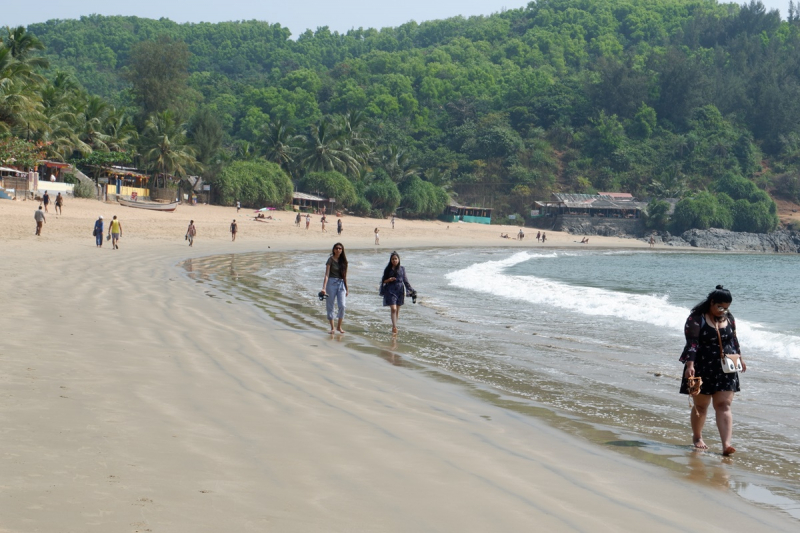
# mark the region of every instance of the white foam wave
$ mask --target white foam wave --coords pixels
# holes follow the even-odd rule
[[[593,287],[577,286],[532,276],[512,276],[504,273],[508,268],[527,261],[548,258],[557,258],[558,254],[531,254],[527,252],[519,252],[505,259],[475,264],[446,275],[450,284],[461,288],[494,295],[504,298],[524,301],[532,304],[555,307],[577,313],[593,316],[615,317],[629,321],[638,321],[681,332],[688,312],[685,307],[670,304],[666,295],[631,294]],[[740,341],[747,352],[765,352],[782,357],[800,360],[800,337],[765,331],[758,325],[737,319],[737,331]]]

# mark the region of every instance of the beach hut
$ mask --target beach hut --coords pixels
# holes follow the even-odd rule
[[[335,202],[335,199],[331,198],[326,198],[302,192],[294,192],[292,202],[293,208],[296,210],[304,210],[316,212],[323,212],[332,213]]]
[[[491,217],[492,209],[480,207],[462,206],[456,203],[453,203],[446,207],[444,213],[438,218],[446,222],[460,222],[458,221],[487,224],[491,224]]]

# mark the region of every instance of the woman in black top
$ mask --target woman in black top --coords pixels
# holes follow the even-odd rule
[[[732,417],[731,406],[735,393],[740,390],[738,373],[723,373],[721,364],[720,343],[726,354],[741,354],[736,332],[735,318],[728,312],[733,297],[729,291],[719,285],[703,301],[693,308],[685,325],[686,344],[679,360],[685,364],[680,393],[689,395],[689,378],[700,377],[702,381],[700,392],[694,398],[694,407],[691,413],[691,423],[694,447],[703,450],[708,448],[701,437],[709,405],[713,404],[724,455],[730,455],[736,451],[731,445],[732,433]],[[742,359],[742,372],[746,371],[746,365]]]
[[[399,318],[399,311],[404,302],[404,298],[407,290],[409,294],[414,292],[406,275],[405,270],[400,264],[400,259],[398,253],[393,251],[390,256],[389,262],[384,270],[382,278],[381,293],[383,296],[383,306],[389,306],[392,325],[392,334],[398,333],[397,325]]]
[[[330,329],[329,333],[332,334],[336,331],[343,334],[342,323],[346,307],[346,298],[349,293],[347,285],[347,273],[348,263],[342,243],[335,243],[332,249],[332,252],[326,263],[326,267],[322,292],[328,296],[326,303],[327,318],[330,324]],[[338,311],[337,316],[338,322],[335,330],[334,328],[334,300],[338,300]]]

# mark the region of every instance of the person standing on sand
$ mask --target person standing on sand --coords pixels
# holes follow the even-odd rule
[[[103,243],[104,227],[103,217],[101,214],[97,220],[96,220],[93,233],[95,237],[96,241],[96,246],[101,248]]]
[[[523,230],[521,228],[518,233],[518,237],[517,237],[519,241],[523,240],[524,236]]]
[[[721,362],[723,354],[733,360],[738,358],[741,365],[741,372],[746,372],[747,366],[741,356],[741,352],[736,333],[735,319],[728,311],[733,298],[730,292],[721,285],[717,285],[715,289],[708,294],[706,298],[692,309],[684,327],[686,343],[679,360],[685,364],[680,390],[680,394],[691,394],[694,399],[694,407],[690,414],[693,445],[695,449],[704,450],[708,448],[701,437],[709,406],[713,405],[724,456],[732,455],[736,451],[731,444],[732,434],[732,419],[731,406],[735,392],[741,391],[738,372],[724,373]],[[700,377],[699,386],[691,381]]]
[[[45,213],[49,212],[48,206],[49,206],[50,201],[50,197],[48,193],[48,191],[45,191],[43,196],[42,199],[43,204]]]
[[[189,226],[188,226],[186,234],[186,240],[188,240],[190,248],[191,246],[192,248],[194,238],[196,235],[196,228],[193,220],[190,220]]]
[[[230,226],[230,230],[232,237],[232,242],[236,240],[236,235],[238,230],[238,226],[235,219],[234,218]]]
[[[62,194],[59,192],[55,200],[55,209],[57,214],[62,214],[63,198]]]
[[[241,205],[240,201],[237,200],[236,204],[237,212],[238,213],[240,211]]]
[[[374,229],[375,239],[375,245],[380,245],[379,229],[377,227]]]
[[[395,214],[392,214],[391,221],[392,230],[393,229],[395,229]]]
[[[328,319],[330,326],[329,334],[333,334],[336,330],[340,333],[345,333],[342,328],[342,323],[346,307],[346,298],[349,294],[347,283],[347,272],[348,264],[344,248],[342,243],[337,243],[333,246],[331,254],[326,263],[326,267],[323,285],[322,293],[328,296],[326,304],[327,319]],[[337,316],[338,322],[335,330],[334,328],[334,300],[338,300],[338,311]]]
[[[299,213],[298,211],[295,221],[295,225],[298,227],[300,227],[301,215],[300,211]]]
[[[398,253],[394,251],[390,255],[390,259],[383,273],[380,293],[383,297],[383,307],[390,306],[390,314],[392,325],[392,333],[397,334],[398,330],[397,326],[399,318],[399,311],[404,302],[405,293],[412,295],[415,291],[411,286],[405,272],[405,268],[400,265],[400,259]]]
[[[325,226],[326,222],[326,218],[324,214],[323,214],[321,218],[321,220],[322,232],[326,232]]]
[[[655,242],[654,236],[652,235],[651,234],[649,241],[649,246],[650,248],[654,248]]]
[[[310,223],[311,219],[310,214],[307,214],[305,218],[306,218],[306,220],[305,224],[306,230],[308,230],[310,226]]]
[[[37,211],[36,210],[34,216],[36,223],[36,230],[35,235],[40,237],[42,229],[44,223],[46,223],[46,219],[44,211],[42,209],[42,205],[40,205]]]
[[[537,242],[540,242],[541,236],[541,231],[538,231],[536,237]]]
[[[337,222],[337,235],[341,235],[343,228],[343,224],[341,219],[338,219]]]
[[[111,237],[112,245],[112,249],[119,249],[119,239],[120,241],[122,231],[121,226],[121,222],[118,220],[116,215],[114,215],[111,222],[109,226],[109,231],[108,235]]]
[[[540,242],[545,243],[546,241],[546,233],[544,232],[542,232],[542,241]]]

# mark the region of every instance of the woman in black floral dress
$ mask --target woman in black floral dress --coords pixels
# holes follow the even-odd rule
[[[719,284],[703,301],[692,309],[685,326],[686,345],[679,360],[685,363],[680,393],[689,394],[688,378],[696,376],[702,378],[702,385],[694,400],[695,407],[691,413],[691,423],[694,447],[698,449],[708,449],[702,438],[702,431],[705,423],[709,405],[713,405],[716,416],[716,420],[722,443],[723,455],[730,455],[736,451],[731,445],[732,431],[732,417],[731,406],[735,392],[740,390],[738,373],[724,373],[721,366],[720,337],[725,353],[740,354],[734,318],[728,311],[733,296]],[[742,359],[742,373],[747,369]]]

